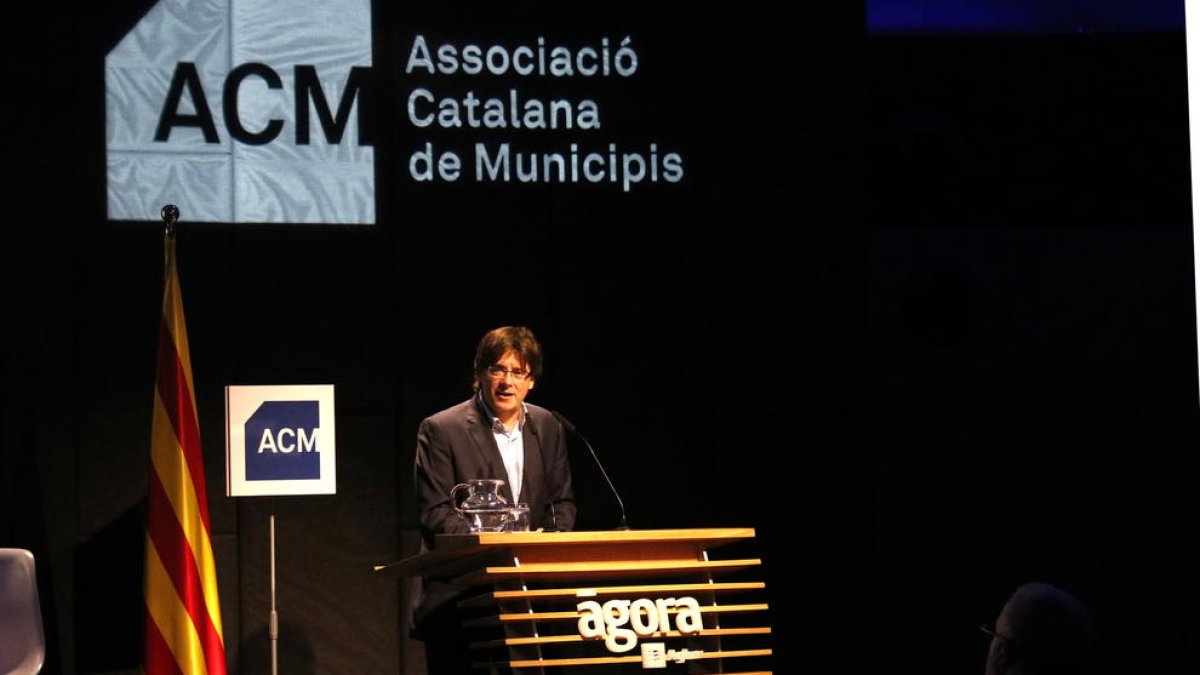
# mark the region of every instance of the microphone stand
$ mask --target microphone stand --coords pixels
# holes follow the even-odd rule
[[[272,497],[271,502],[272,509],[269,520],[270,552],[270,611],[268,625],[268,632],[271,650],[271,675],[278,675],[278,638],[279,632],[278,615],[276,607],[275,526],[274,500]]]
[[[608,475],[596,452],[586,438],[580,433],[576,427],[557,411],[551,411],[556,420],[568,431],[583,441],[611,491],[617,502],[620,510],[620,524],[615,530],[630,530],[626,520],[626,511],[622,500],[614,485]]]

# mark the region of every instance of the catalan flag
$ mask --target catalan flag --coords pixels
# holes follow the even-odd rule
[[[143,670],[147,674],[211,675],[227,673],[203,463],[183,305],[176,266],[174,233],[169,230],[165,238],[165,285],[159,338],[148,488],[144,592],[147,605]]]

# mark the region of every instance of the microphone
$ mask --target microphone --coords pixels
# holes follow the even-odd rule
[[[573,424],[557,411],[552,410],[551,413],[556,420],[570,433],[581,439],[587,448],[614,496],[620,509],[620,525],[614,529],[621,530],[629,530],[626,520],[625,508],[622,500],[599,459],[595,451],[587,440],[578,430]]]
[[[556,509],[552,502],[550,506],[551,510],[551,523],[552,531],[561,531],[558,525]],[[540,438],[536,424],[529,424],[527,427],[533,436]],[[543,455],[543,462],[544,460],[544,453]]]

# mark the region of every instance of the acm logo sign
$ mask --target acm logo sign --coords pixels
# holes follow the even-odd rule
[[[303,401],[264,401],[245,423],[245,475],[247,481],[266,480],[316,480],[320,478],[319,415],[319,403],[315,400]]]
[[[226,387],[226,458],[227,492],[229,496],[332,494],[336,492],[335,423],[333,385],[253,385]]]
[[[372,62],[370,0],[208,1],[160,0],[105,58],[107,195],[107,217],[116,220],[157,220],[161,203],[181,203],[185,220],[198,222],[374,224],[375,220],[374,149],[363,127],[364,93]]]

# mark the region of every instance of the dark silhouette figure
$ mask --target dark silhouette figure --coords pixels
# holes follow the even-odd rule
[[[1027,583],[1016,589],[1004,606],[993,627],[982,627],[992,638],[988,652],[985,675],[1083,675],[1090,672],[1093,630],[1089,614],[1081,601],[1065,590],[1046,583]]]

